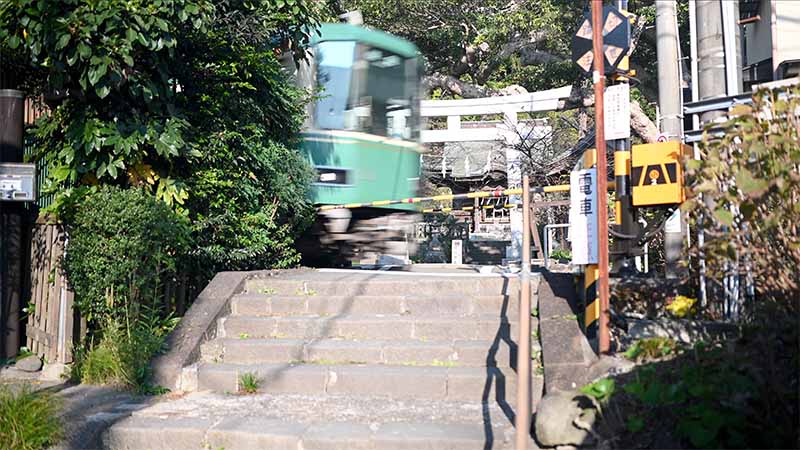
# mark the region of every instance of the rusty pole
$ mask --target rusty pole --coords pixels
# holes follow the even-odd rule
[[[604,133],[604,103],[603,98],[605,85],[603,41],[603,0],[592,0],[593,61],[594,65],[593,77],[595,98],[597,164],[598,228],[598,267],[599,271],[598,288],[598,297],[600,304],[599,333],[599,353],[608,353],[610,349],[609,322],[609,276],[608,245],[607,160],[606,143]]]
[[[531,257],[530,240],[530,192],[528,175],[524,175],[522,182],[523,222],[522,263],[520,283],[521,287],[519,309],[519,332],[517,362],[518,383],[517,388],[517,413],[515,418],[516,436],[516,450],[527,449],[530,432],[531,408],[531,322],[530,261]]]

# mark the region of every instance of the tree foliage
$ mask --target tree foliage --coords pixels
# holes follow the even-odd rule
[[[15,69],[32,71],[36,81],[25,86],[31,94],[42,93],[52,112],[38,121],[33,134],[37,159],[49,165],[50,190],[66,195],[76,186],[112,185],[143,188],[192,219],[199,252],[196,259],[203,272],[293,264],[298,260],[292,247],[293,235],[306,223],[311,211],[304,199],[311,171],[295,150],[306,95],[289,85],[275,53],[290,52],[300,59],[321,14],[318,3],[299,0],[222,0],[157,0],[153,1],[101,0],[10,0],[0,5],[0,51],[16,64]],[[65,197],[57,196],[56,211]]]
[[[797,272],[800,261],[800,176],[797,169],[800,164],[800,87],[796,86],[783,90],[760,90],[753,95],[753,106],[737,106],[731,112],[732,118],[724,124],[725,134],[720,140],[705,136],[700,159],[688,162],[694,197],[682,206],[691,213],[694,223],[704,230],[706,238],[703,246],[695,245],[694,254],[706,257],[709,279],[719,281],[732,271],[753,284],[758,301],[771,300],[797,314],[800,284]]]

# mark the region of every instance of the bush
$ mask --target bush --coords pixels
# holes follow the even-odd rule
[[[720,283],[728,273],[736,273],[744,284],[751,283],[759,305],[765,300],[773,302],[784,310],[782,314],[797,315],[800,299],[800,280],[797,276],[797,268],[800,264],[800,179],[797,168],[800,163],[800,129],[797,112],[800,107],[800,85],[779,90],[761,90],[754,94],[752,106],[738,106],[731,111],[731,118],[724,126],[726,133],[721,139],[704,138],[701,159],[689,161],[687,165],[694,197],[682,207],[691,213],[694,224],[705,229],[705,244],[694,248],[695,255],[705,257],[709,279]],[[748,290],[743,288],[739,290],[744,295]]]
[[[69,238],[63,262],[70,285],[75,293],[76,304],[83,317],[93,325],[112,318],[119,319],[126,317],[138,319],[137,309],[142,305],[157,307],[160,297],[159,288],[164,277],[175,274],[189,247],[190,231],[187,220],[176,214],[166,205],[140,189],[123,189],[112,187],[104,187],[77,198],[74,208],[61,214],[68,228]]]
[[[25,385],[20,388],[15,388],[8,386],[0,386],[0,449],[35,450],[47,448],[56,443],[62,434],[61,424],[57,416],[61,403],[51,394],[42,391],[34,392],[29,385]]]

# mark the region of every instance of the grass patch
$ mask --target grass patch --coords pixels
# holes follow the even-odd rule
[[[247,333],[243,332],[239,334],[239,339],[249,339],[250,337],[251,336]]]
[[[75,351],[75,362],[70,373],[70,378],[74,381],[90,384],[119,386],[133,389],[142,394],[160,394],[166,392],[165,388],[150,385],[148,381],[151,373],[150,364],[151,358],[162,351],[166,336],[177,324],[177,320],[171,317],[161,318],[153,311],[143,313],[136,321],[124,321],[117,319],[107,319],[102,329],[102,333],[96,341],[90,341]]]
[[[0,386],[0,449],[36,450],[47,448],[57,443],[63,434],[61,423],[57,416],[61,406],[60,399],[49,393],[41,391],[34,392],[29,385],[23,385],[20,389],[15,389],[8,386]]]
[[[267,287],[266,288],[262,288],[258,289],[258,293],[266,295],[273,295],[277,292],[276,289]]]
[[[244,372],[239,377],[239,392],[247,394],[253,394],[257,392],[261,383],[261,381],[255,373],[249,372]]]

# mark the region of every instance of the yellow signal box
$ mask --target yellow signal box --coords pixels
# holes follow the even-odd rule
[[[689,154],[691,148],[678,141],[670,141],[651,144],[636,145],[632,146],[631,168],[632,202],[634,206],[647,206],[656,205],[679,204],[685,201],[685,197],[682,164],[682,156]]]

